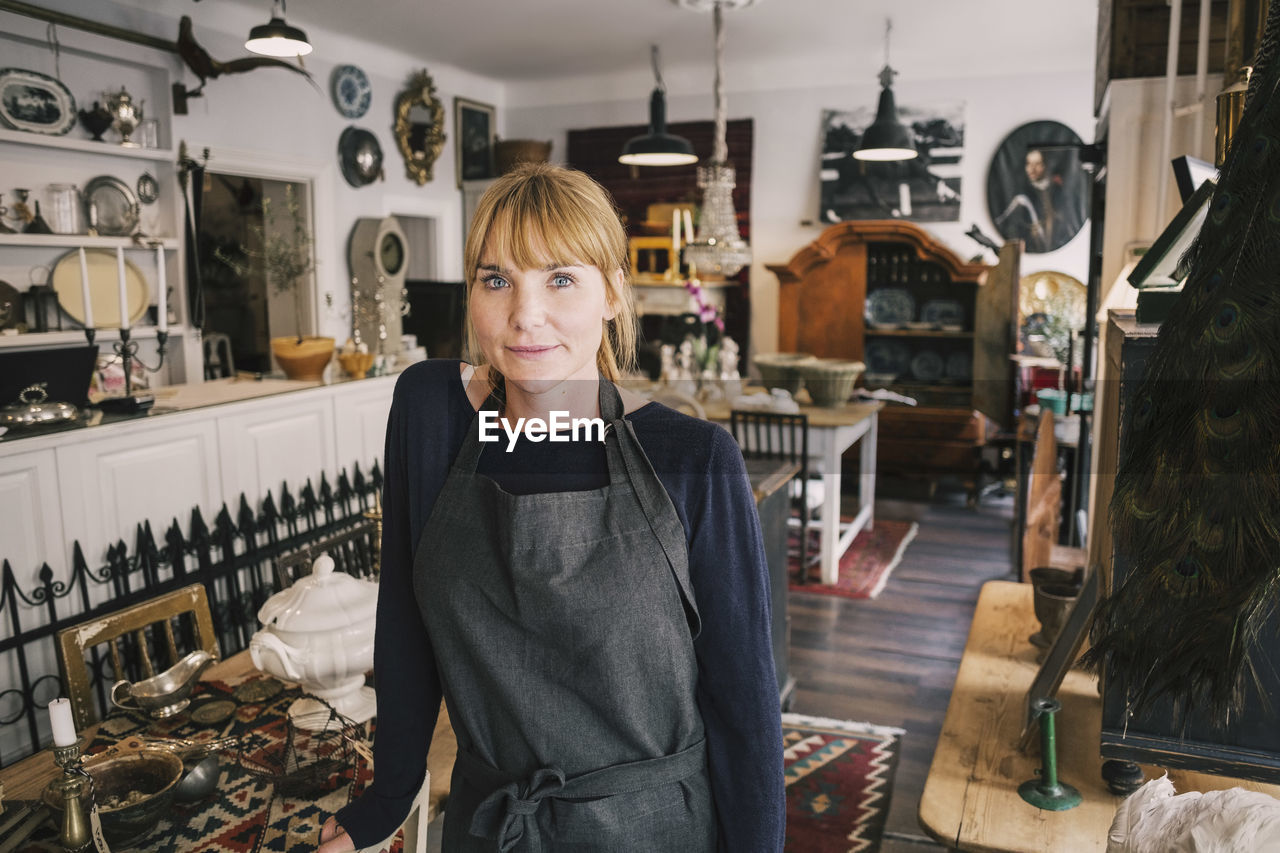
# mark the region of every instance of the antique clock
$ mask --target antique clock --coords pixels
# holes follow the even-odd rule
[[[356,221],[349,240],[348,256],[352,287],[352,315],[353,337],[369,346],[371,352],[393,355],[401,351],[402,315],[407,309],[405,283],[409,254],[405,233],[394,216],[383,218],[361,218]]]

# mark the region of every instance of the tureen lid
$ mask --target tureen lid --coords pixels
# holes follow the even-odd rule
[[[298,580],[288,588],[271,596],[258,611],[258,619],[264,626],[289,631],[325,631],[352,625],[366,624],[372,629],[375,620],[378,587],[374,582],[358,579],[343,572],[336,572],[333,559],[328,554],[322,554],[313,561],[311,574]]]
[[[18,401],[0,409],[0,424],[7,426],[23,427],[65,422],[77,419],[80,413],[76,407],[64,402],[47,402],[46,383],[42,382],[27,386],[20,394]]]

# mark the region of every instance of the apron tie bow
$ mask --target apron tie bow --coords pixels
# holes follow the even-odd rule
[[[496,838],[499,852],[506,853],[514,849],[524,835],[526,821],[535,815],[543,799],[560,792],[565,787],[565,776],[561,770],[554,768],[543,768],[534,772],[527,782],[513,781],[494,790],[479,804],[473,816],[470,829],[472,835],[487,838]]]

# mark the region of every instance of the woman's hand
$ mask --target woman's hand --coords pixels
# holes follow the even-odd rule
[[[355,850],[354,843],[343,828],[337,822],[336,817],[330,815],[323,824],[320,835],[320,845],[315,853],[348,853]]]

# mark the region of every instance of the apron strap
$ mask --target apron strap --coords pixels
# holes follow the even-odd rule
[[[537,838],[536,812],[545,799],[592,799],[630,793],[679,781],[702,771],[706,765],[705,740],[700,741],[675,754],[610,766],[569,779],[558,768],[550,767],[537,769],[526,779],[520,779],[498,770],[466,749],[459,748],[455,766],[468,782],[482,792],[489,792],[474,811],[469,831],[472,836],[497,840],[497,849],[505,853],[515,848],[527,832]],[[536,842],[533,849],[541,849]]]

